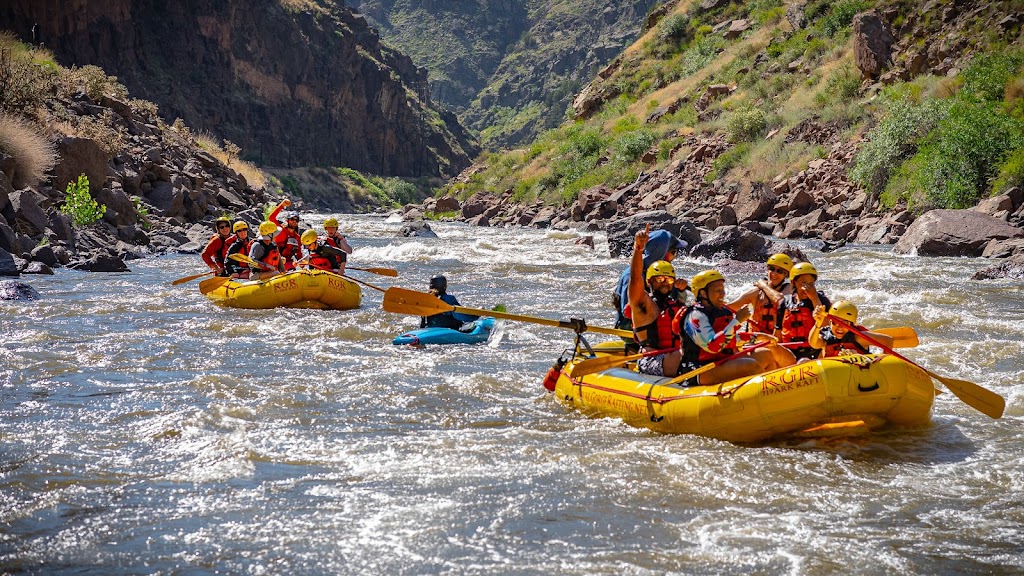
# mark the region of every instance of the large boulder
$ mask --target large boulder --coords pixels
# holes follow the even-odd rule
[[[765,217],[775,205],[777,198],[767,186],[759,183],[748,185],[742,185],[737,195],[734,207],[736,218],[739,223],[751,221],[758,221]]]
[[[95,197],[95,191],[103,187],[107,178],[109,159],[107,155],[96,141],[88,138],[64,137],[57,144],[58,159],[53,170],[54,176],[52,181],[54,188],[61,192],[65,191],[69,182],[75,182],[80,174],[86,174],[89,180],[91,190]]]
[[[855,61],[856,65],[865,78],[872,79],[878,78],[891,61],[891,49],[895,38],[888,24],[878,12],[870,11],[856,14],[853,19],[853,44]]]
[[[771,254],[780,253],[785,253],[789,255],[796,261],[807,261],[806,256],[797,248],[789,244],[772,241],[762,235],[740,226],[723,226],[716,229],[712,235],[691,249],[691,256],[717,261],[726,259],[736,261],[756,262],[764,263]]]
[[[26,189],[15,191],[10,194],[10,200],[16,220],[12,223],[15,230],[30,236],[34,236],[41,233],[47,228],[49,219],[41,205],[48,201],[45,197],[31,189]]]
[[[491,206],[498,202],[498,198],[492,194],[483,192],[478,192],[466,200],[461,206],[462,217],[467,220],[484,213]]]
[[[612,257],[629,256],[632,252],[633,243],[636,232],[642,230],[650,222],[652,230],[663,229],[668,231],[687,243],[691,247],[701,242],[700,232],[693,223],[681,217],[675,217],[663,210],[655,211],[642,212],[609,223],[606,230],[608,236],[609,250]]]
[[[401,228],[398,234],[399,236],[410,237],[433,238],[437,238],[437,236],[426,221],[422,220],[418,220],[418,221],[406,223]]]
[[[927,212],[917,219],[906,231],[894,247],[894,252],[904,254],[915,253],[921,256],[981,256],[986,246],[993,240],[1004,240],[1012,238],[1024,238],[1024,230],[1008,224],[1002,220],[974,210],[944,210],[940,209]]]
[[[0,276],[17,276],[21,273],[13,255],[9,252],[1,248],[0,249]]]
[[[126,272],[131,271],[113,248],[106,247],[101,249],[97,249],[91,252],[84,258],[71,262],[69,267],[78,270],[94,272]]]
[[[27,284],[22,282],[11,280],[0,280],[0,300],[6,301],[17,300],[30,300],[40,298],[40,294],[34,288]]]

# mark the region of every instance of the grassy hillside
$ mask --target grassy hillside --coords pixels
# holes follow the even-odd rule
[[[687,134],[726,134],[732,147],[717,159],[708,180],[767,182],[802,171],[810,161],[827,156],[826,142],[863,140],[850,176],[889,206],[904,204],[919,210],[934,206],[961,207],[1020,182],[1024,169],[1024,77],[1019,23],[1011,16],[1024,11],[1024,2],[946,4],[867,0],[811,1],[798,11],[778,0],[757,0],[704,10],[699,1],[681,0],[657,25],[624,52],[606,74],[592,82],[582,97],[592,108],[518,150],[484,156],[483,169],[448,189],[463,198],[479,191],[513,191],[516,200],[568,204],[584,189],[597,184],[615,186],[634,180],[640,171],[662,170],[674,159],[686,156],[678,149]],[[864,82],[854,60],[851,23],[855,13],[874,8],[882,13],[896,34],[892,70],[881,83]],[[911,60],[924,53],[931,72],[913,74]],[[746,20],[746,28],[734,37],[726,31],[736,19]],[[722,85],[721,97],[705,97],[711,85]],[[781,137],[792,132],[806,132],[811,136],[797,139]]]

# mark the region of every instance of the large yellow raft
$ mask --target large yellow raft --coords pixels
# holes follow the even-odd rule
[[[813,361],[713,386],[680,387],[662,385],[671,379],[641,374],[625,368],[614,368],[572,380],[564,369],[560,370],[554,392],[560,401],[578,408],[590,415],[619,417],[630,424],[665,433],[693,434],[735,442],[756,442],[772,438],[792,436],[843,436],[859,434],[887,425],[918,427],[930,423],[935,390],[930,377],[922,370],[895,357],[882,354],[844,356]]]
[[[266,309],[279,307],[329,309],[344,310],[358,308],[361,301],[361,289],[357,284],[339,275],[321,270],[297,270],[262,281],[226,281],[222,278],[213,278],[200,283],[200,290],[209,298],[219,304],[230,307],[253,309]]]

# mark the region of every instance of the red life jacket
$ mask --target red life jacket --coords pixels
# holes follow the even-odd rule
[[[321,248],[319,245],[316,250],[311,250],[310,252],[309,265],[314,268],[322,270],[330,270],[340,268],[336,258],[332,255],[321,254]]]
[[[280,256],[286,260],[286,263],[290,263],[294,259],[298,259],[301,254],[301,239],[299,234],[295,231],[284,226],[274,239],[274,241],[280,253]]]
[[[748,323],[751,331],[759,332],[770,334],[774,332],[776,325],[777,306],[771,300],[763,291],[759,291],[757,299],[753,307],[753,312],[750,317]],[[781,293],[789,283],[788,280],[784,280],[779,286],[772,288]]]
[[[798,300],[795,293],[784,297],[778,308],[778,312],[781,317],[781,322],[777,327],[782,331],[782,342],[797,342],[806,341],[815,323],[813,316],[813,305],[810,299]],[[825,308],[830,308],[831,302],[824,294],[819,291],[818,296]]]
[[[684,323],[689,322],[689,318],[692,313],[698,310],[707,316],[715,333],[722,332],[735,317],[735,313],[727,308],[716,308],[702,305],[698,303],[685,308],[673,324],[680,332],[684,331]],[[723,359],[734,354],[736,350],[732,347],[725,348],[718,353],[710,353],[699,346],[689,337],[683,337],[682,342],[682,361],[698,365],[703,365]]]
[[[676,348],[680,342],[678,331],[673,330],[673,320],[679,311],[683,309],[683,304],[674,298],[668,297],[663,300],[664,305],[659,305],[660,312],[656,319],[650,324],[633,329],[634,338],[641,347],[657,350]],[[639,332],[644,332],[646,338],[640,338]]]
[[[208,255],[221,267],[224,267],[227,251],[231,244],[236,238],[234,235],[224,238],[219,233],[212,235],[206,248],[202,255],[205,262]],[[212,247],[212,253],[209,252]]]
[[[835,336],[830,327],[824,327],[819,332],[819,336],[826,344],[824,356],[829,357],[839,356],[843,351],[848,350],[857,354],[865,354],[870,353],[868,349],[861,346],[852,330],[847,332],[841,339]],[[866,331],[866,328],[858,325],[856,328],[861,331]]]

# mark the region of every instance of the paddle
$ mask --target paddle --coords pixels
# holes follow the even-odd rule
[[[994,419],[999,419],[1003,414],[1005,407],[1005,399],[999,395],[972,382],[942,376],[932,372],[875,340],[844,319],[829,315],[828,317],[834,322],[840,322],[867,341],[888,353],[924,371],[932,378],[941,382],[955,395],[970,406]]]
[[[233,279],[226,277],[214,277],[216,278],[207,279],[200,283],[200,290],[201,294],[205,295],[221,287]]]
[[[469,315],[490,316],[497,318],[527,322],[562,328],[568,328],[580,332],[589,331],[611,335],[632,337],[632,333],[628,331],[615,329],[587,326],[583,320],[575,319],[568,321],[553,320],[544,318],[450,305],[431,294],[395,287],[386,289],[382,305],[384,310],[389,312],[419,316],[428,316],[448,312],[456,312]]]
[[[892,327],[890,328],[883,328],[873,329],[872,331],[879,334],[883,334],[892,337],[894,341],[893,348],[908,348],[917,347],[919,343],[918,335],[914,329],[910,327]]]
[[[204,273],[184,277],[177,279],[171,282],[171,285],[174,286],[182,284],[200,278],[204,276],[215,274],[216,271],[212,270]]]
[[[611,368],[620,366],[626,363],[650,356],[669,353],[679,349],[677,348],[671,348],[669,349],[657,350],[625,356],[601,356],[584,360],[569,367],[566,372],[570,378],[577,378]]]
[[[228,256],[228,258],[232,259],[239,262],[247,264],[251,266],[255,266],[263,270],[274,270],[270,266],[263,263],[255,260],[246,255],[240,253],[236,253]]]
[[[343,277],[347,279],[366,286],[381,292],[386,292],[386,290],[375,285],[368,283],[346,275],[342,274]]]
[[[377,268],[373,267],[369,268],[362,268],[350,266],[345,265],[346,270],[355,270],[364,271],[383,276],[394,277],[398,277],[398,271],[394,269],[386,268]]]

